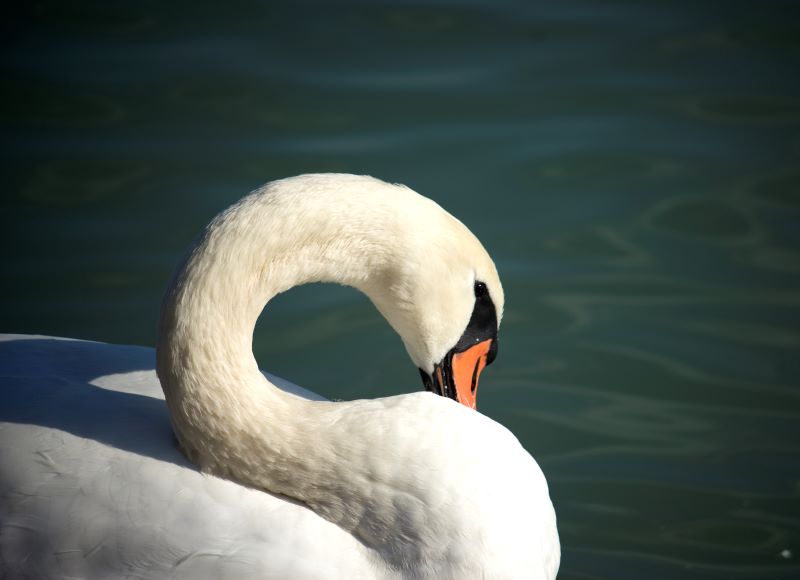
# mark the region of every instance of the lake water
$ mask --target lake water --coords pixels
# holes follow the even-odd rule
[[[425,2],[225,3],[32,3],[4,16],[0,102],[3,150],[1,329],[153,346],[161,292],[184,247],[215,213],[267,180],[308,171],[363,172],[407,185],[435,199],[474,230],[496,260],[508,297],[499,358],[482,377],[479,410],[509,427],[540,462],[550,482],[564,550],[560,579],[799,578],[800,565],[800,21],[790,2]],[[332,398],[374,397],[422,388],[399,341],[364,297],[349,289],[312,285],[277,298],[261,318],[254,343],[261,366]]]

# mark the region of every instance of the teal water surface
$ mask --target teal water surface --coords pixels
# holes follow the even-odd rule
[[[4,19],[0,101],[3,153],[1,331],[49,334],[153,346],[161,292],[183,249],[214,214],[265,181],[312,170],[366,173],[408,185],[438,201],[475,231],[495,259],[508,296],[499,357],[481,380],[479,410],[509,427],[544,467],[556,507],[563,547],[561,579],[800,578],[800,21],[790,2],[564,2],[453,2],[197,3],[30,2]],[[261,366],[332,398],[375,397],[422,388],[400,342],[364,297],[346,288],[310,285],[271,302],[257,329],[254,346]]]

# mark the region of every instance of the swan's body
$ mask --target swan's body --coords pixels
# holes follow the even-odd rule
[[[306,508],[264,492],[249,489],[234,482],[202,474],[187,461],[175,447],[160,385],[154,371],[155,355],[153,349],[41,337],[0,336],[0,578],[38,580],[71,578],[164,580],[324,578],[332,580],[362,577],[366,550],[353,537]]]
[[[304,282],[331,281],[355,286],[365,292],[400,335],[413,361],[428,375],[439,372],[439,361],[448,361],[475,322],[480,300],[476,280],[484,281],[493,316],[500,317],[503,296],[493,263],[469,230],[436,205],[409,190],[366,177],[318,175],[274,182],[215,218],[170,284],[162,312],[157,366],[175,432],[186,455],[204,471],[241,482],[253,489],[197,472],[171,447],[164,411],[153,410],[146,424],[130,416],[106,427],[126,430],[123,435],[73,429],[35,418],[35,407],[27,410],[21,397],[0,433],[0,491],[3,503],[0,555],[10,562],[25,542],[7,539],[27,536],[52,562],[93,561],[122,572],[157,569],[179,575],[190,566],[233,566],[223,577],[326,578],[554,578],[560,551],[545,479],[534,461],[505,428],[460,404],[429,392],[342,403],[311,401],[278,389],[258,371],[249,345],[257,316],[270,297]],[[78,377],[58,366],[41,375],[20,373],[9,384],[56,392],[79,384],[77,397],[98,397],[86,384],[121,368],[81,368]],[[103,386],[125,390],[141,404],[154,406],[154,379],[145,360],[135,369],[149,373],[102,378]],[[110,361],[124,352],[92,343],[52,343],[60,348],[106,349],[99,360]],[[146,450],[124,444],[135,431],[148,433]],[[473,386],[481,367],[476,361]]]

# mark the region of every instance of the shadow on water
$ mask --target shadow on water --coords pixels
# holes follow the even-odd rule
[[[82,438],[91,439],[118,449],[195,469],[177,450],[165,402],[161,399],[145,395],[102,388],[91,383],[109,375],[123,375],[140,371],[152,371],[154,367],[154,352],[150,349],[70,340],[32,339],[0,342],[0,366],[5,374],[0,379],[0,421],[33,425],[60,430]],[[125,390],[127,377],[120,376],[114,382]],[[130,374],[131,388],[135,388],[136,374]]]

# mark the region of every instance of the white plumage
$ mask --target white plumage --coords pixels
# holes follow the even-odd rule
[[[263,305],[274,295],[302,282],[325,281],[352,285],[367,294],[401,338],[414,363],[428,374],[456,342],[471,318],[474,281],[484,281],[501,315],[504,296],[492,261],[469,230],[434,203],[405,188],[365,177],[342,175],[310,175],[273,182],[219,215],[199,238],[170,285],[162,311],[157,367],[170,412],[163,403],[150,349],[35,337],[7,337],[0,345],[0,562],[12,577],[271,578],[555,578],[559,560],[559,543],[546,483],[536,463],[504,427],[454,401],[425,392],[380,399],[330,403],[257,370],[251,347],[252,331]],[[169,419],[182,447],[201,472],[176,449]]]

